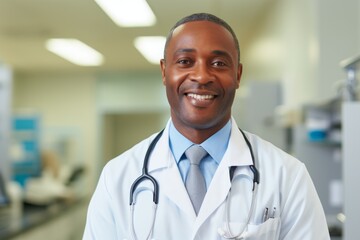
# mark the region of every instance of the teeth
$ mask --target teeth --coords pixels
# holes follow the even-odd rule
[[[188,96],[194,98],[198,100],[206,100],[213,99],[214,97],[214,95],[200,95],[192,93],[189,93]]]

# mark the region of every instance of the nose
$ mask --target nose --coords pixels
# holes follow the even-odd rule
[[[201,84],[207,84],[208,82],[212,82],[214,77],[212,73],[211,72],[210,66],[203,62],[198,62],[194,67],[190,77],[192,81],[196,81]]]

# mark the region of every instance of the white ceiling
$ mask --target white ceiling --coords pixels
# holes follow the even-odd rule
[[[164,0],[147,0],[157,18],[157,25],[147,28],[120,28],[112,22],[93,0],[0,0],[0,61],[9,65],[16,71],[26,72],[37,71],[63,71],[92,70],[100,71],[113,70],[137,71],[158,69],[158,66],[149,64],[132,45],[133,40],[136,36],[167,35],[168,31],[178,19],[195,12],[207,12],[215,14],[224,19],[233,27],[239,38],[241,44],[245,44],[264,13],[275,0],[184,0],[180,1]],[[106,59],[102,67],[82,67],[74,65],[46,50],[44,44],[47,38],[76,38],[84,42],[102,53]]]

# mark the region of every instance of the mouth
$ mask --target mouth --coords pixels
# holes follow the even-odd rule
[[[206,108],[212,105],[217,96],[218,95],[207,93],[198,93],[190,92],[192,93],[187,93],[185,94],[192,106],[199,108]]]
[[[215,98],[215,95],[206,94],[204,95],[192,93],[187,93],[189,94],[185,94],[190,98],[192,98],[199,101],[211,100]]]

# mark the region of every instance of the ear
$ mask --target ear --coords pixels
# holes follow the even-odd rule
[[[166,63],[165,64],[165,59],[161,59],[160,62],[160,66],[161,70],[162,78],[163,85],[166,85],[165,71],[165,67]]]
[[[243,67],[241,63],[238,64],[237,73],[236,79],[237,81],[237,88],[239,88],[242,74],[242,71]]]

